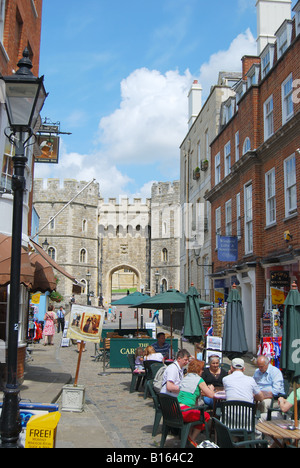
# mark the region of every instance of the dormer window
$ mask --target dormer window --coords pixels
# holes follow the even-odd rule
[[[246,90],[246,82],[244,81],[240,81],[240,82],[236,87],[235,89],[236,93],[236,102],[238,105],[238,103],[243,95],[245,94]]]
[[[277,55],[278,59],[279,59],[290,45],[291,44],[292,26],[292,21],[290,20],[286,20],[278,30],[276,33],[277,43]]]
[[[299,2],[294,6],[293,10],[295,13],[295,22],[296,32],[296,36],[298,36],[300,32],[300,4]]]
[[[260,64],[254,64],[250,69],[247,74],[247,84],[248,88],[249,88],[254,85],[257,85],[258,83],[259,78]]]
[[[274,59],[274,48],[275,48],[274,44],[268,44],[263,51],[261,55],[261,78],[263,79],[267,74],[269,72],[273,65]]]
[[[223,125],[226,125],[233,116],[235,108],[235,98],[233,97],[231,97],[224,103],[223,108],[223,116],[222,121]]]

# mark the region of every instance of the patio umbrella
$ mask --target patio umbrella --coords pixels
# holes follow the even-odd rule
[[[184,318],[184,331],[183,336],[193,343],[199,343],[205,336],[205,334],[201,318],[200,308],[207,305],[211,307],[211,303],[204,301],[199,298],[199,293],[192,283],[186,294],[186,300]],[[196,348],[195,350],[195,357],[196,355]]]
[[[139,307],[144,308],[150,309],[155,308],[161,310],[170,309],[170,321],[171,343],[171,354],[173,349],[172,344],[173,335],[172,316],[173,309],[184,308],[186,301],[186,295],[174,289],[171,289],[151,297],[145,300],[139,304]]]
[[[247,342],[246,338],[244,322],[244,314],[241,299],[234,283],[232,289],[228,297],[227,302],[227,306],[224,324],[222,347],[223,352],[228,355],[228,357],[241,355],[245,354],[248,350]]]
[[[290,290],[284,303],[285,308],[283,330],[281,356],[281,369],[293,383],[294,395],[294,418],[296,427],[298,427],[297,394],[296,396],[296,383],[300,383],[300,365],[299,354],[300,322],[300,294],[294,281]]]
[[[149,296],[145,294],[138,291],[135,291],[135,292],[125,296],[122,298],[118,300],[112,302],[111,305],[126,305],[133,306],[137,307],[137,332],[138,330],[138,309],[137,305],[142,301],[145,299],[149,298]]]

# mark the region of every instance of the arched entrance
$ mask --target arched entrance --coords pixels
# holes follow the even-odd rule
[[[135,290],[141,291],[141,275],[138,269],[130,265],[126,264],[121,264],[114,267],[108,272],[107,277],[107,281],[106,296],[108,304],[112,301],[112,297],[113,295],[115,300],[117,295],[120,297],[126,294],[128,290],[132,292]]]

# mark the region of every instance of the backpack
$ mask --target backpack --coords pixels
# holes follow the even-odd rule
[[[153,382],[153,386],[154,390],[156,393],[160,393],[162,387],[163,375],[167,367],[166,365],[165,365],[160,368],[159,369],[155,375]]]

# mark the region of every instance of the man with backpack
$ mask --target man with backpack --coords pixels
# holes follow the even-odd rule
[[[177,354],[176,360],[171,364],[167,366],[163,374],[160,393],[167,394],[173,396],[177,396],[179,392],[179,385],[183,377],[183,368],[189,363],[190,353],[185,349],[181,349]]]

